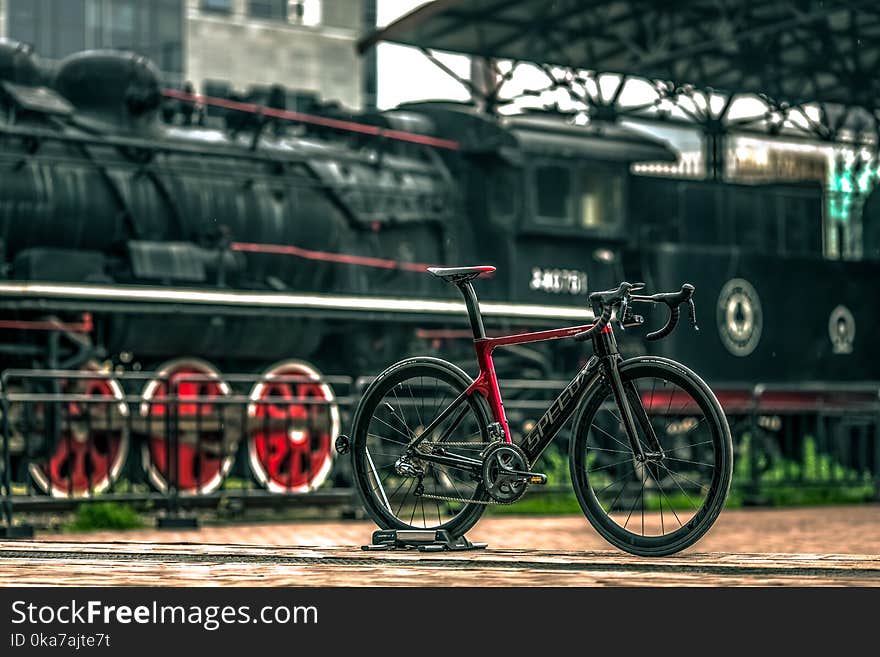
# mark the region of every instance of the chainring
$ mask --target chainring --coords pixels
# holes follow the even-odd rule
[[[529,465],[526,455],[520,447],[511,443],[495,443],[486,450],[483,457],[482,477],[485,490],[492,499],[500,503],[509,504],[518,500],[524,495],[528,487],[528,482],[524,477],[505,474],[504,469],[528,471]]]

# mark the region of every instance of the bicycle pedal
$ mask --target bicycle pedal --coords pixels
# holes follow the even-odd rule
[[[528,483],[532,484],[541,485],[546,485],[548,479],[546,475],[539,473],[528,476]]]

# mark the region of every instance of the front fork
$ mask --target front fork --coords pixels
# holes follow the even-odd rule
[[[611,389],[617,406],[621,414],[620,420],[623,424],[635,459],[642,464],[649,459],[663,458],[665,455],[643,405],[638,390],[631,382],[624,383],[620,375],[619,366],[621,359],[613,333],[609,330],[594,337],[594,347],[600,359],[602,370]],[[648,448],[648,452],[639,437],[639,426]]]

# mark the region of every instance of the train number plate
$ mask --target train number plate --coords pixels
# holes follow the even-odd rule
[[[530,289],[556,294],[564,294],[581,295],[587,293],[587,274],[581,271],[566,269],[545,269],[535,267],[531,271]]]

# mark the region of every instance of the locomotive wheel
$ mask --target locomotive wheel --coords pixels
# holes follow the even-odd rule
[[[171,360],[160,366],[156,378],[148,382],[143,391],[140,413],[146,420],[147,440],[142,450],[143,463],[150,482],[160,491],[167,492],[170,481],[181,495],[207,494],[216,490],[222,483],[233,463],[236,449],[235,438],[230,442],[222,404],[213,404],[205,399],[224,397],[231,394],[230,386],[221,379],[219,371],[207,362],[193,358]],[[168,389],[179,398],[175,408],[159,401],[169,396]],[[171,412],[171,426],[177,428],[176,437],[166,435],[166,415]]]
[[[84,396],[106,401],[93,401],[80,400],[60,402],[58,415],[61,428],[57,440],[46,458],[29,464],[29,474],[41,491],[54,497],[65,498],[91,497],[105,492],[117,479],[126,461],[129,447],[129,426],[126,419],[129,413],[121,386],[114,379],[94,378],[66,379],[60,382],[62,394]],[[40,405],[34,409],[38,416],[36,423],[45,430],[48,407]],[[97,365],[86,368],[97,371]]]
[[[318,488],[326,479],[331,469],[333,458],[333,444],[340,431],[340,416],[334,393],[329,385],[320,381],[320,374],[308,364],[292,360],[275,364],[264,373],[264,381],[255,384],[250,394],[251,403],[248,407],[248,449],[250,468],[257,482],[268,490],[278,493],[303,493]],[[256,403],[266,399],[273,403]]]

